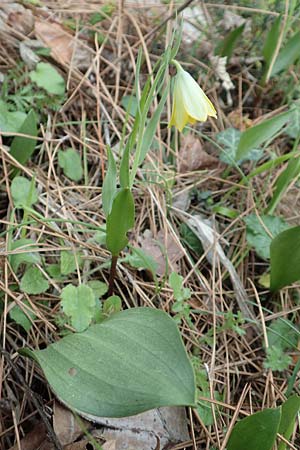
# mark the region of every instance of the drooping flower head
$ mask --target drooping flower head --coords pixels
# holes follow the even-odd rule
[[[202,122],[206,121],[208,116],[217,117],[216,110],[211,102],[197,83],[188,72],[186,72],[176,60],[171,61],[175,64],[177,71],[175,78],[173,96],[173,101],[172,114],[169,126],[174,125],[180,132],[184,127],[188,122],[192,124],[198,121]]]

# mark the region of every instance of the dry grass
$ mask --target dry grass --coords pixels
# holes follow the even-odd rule
[[[120,1],[114,13],[95,26],[87,24],[89,15],[99,9],[99,1],[47,1],[48,13],[32,7],[35,18],[62,23],[71,16],[75,23],[74,39],[81,40],[91,56],[91,62],[85,70],[78,69],[71,60],[68,64],[52,60],[68,82],[68,99],[58,112],[43,111],[47,119],[41,126],[39,137],[39,150],[25,168],[12,159],[5,145],[1,146],[0,198],[1,232],[15,225],[14,240],[20,233],[21,212],[12,213],[13,205],[10,192],[10,173],[14,167],[20,168],[23,175],[35,176],[40,198],[35,208],[42,218],[26,225],[26,236],[35,240],[47,263],[58,263],[61,250],[80,250],[84,259],[83,267],[63,282],[52,278],[40,267],[50,284],[47,294],[30,296],[20,291],[20,280],[12,271],[7,256],[8,235],[1,234],[1,271],[0,288],[3,292],[4,308],[1,320],[2,345],[32,391],[47,412],[52,405],[53,396],[37,366],[17,353],[21,347],[40,348],[59,338],[57,320],[60,313],[60,292],[67,282],[78,283],[93,279],[108,282],[109,253],[93,241],[94,230],[105,222],[101,206],[101,186],[106,167],[105,145],[118,146],[125,123],[127,136],[133,123],[125,121],[126,113],[120,103],[122,96],[132,93],[138,47],[142,47],[145,57],[140,86],[152,71],[153,65],[171,38],[172,20],[167,21],[166,28],[159,26],[165,18],[170,17],[178,4],[158,5],[154,2],[129,6]],[[284,290],[276,297],[265,291],[258,292],[257,278],[268,266],[247,249],[243,217],[257,210],[257,199],[263,202],[269,193],[264,177],[256,176],[246,188],[239,185],[240,173],[233,171],[224,179],[224,165],[217,163],[209,169],[178,173],[179,147],[173,147],[171,130],[165,126],[171,111],[169,98],[166,110],[157,132],[158,148],[151,151],[146,159],[147,169],[140,170],[134,190],[136,205],[136,226],[130,235],[132,245],[139,245],[141,237],[149,229],[155,239],[161,229],[166,243],[173,236],[176,250],[182,253],[176,267],[193,294],[190,302],[193,328],[183,321],[180,330],[188,351],[201,359],[202,367],[208,367],[211,394],[217,391],[223,395],[222,400],[210,398],[214,413],[214,425],[206,427],[195,410],[190,415],[191,441],[171,447],[175,449],[216,448],[224,450],[230,429],[237,419],[267,407],[273,407],[282,402],[293,367],[282,373],[268,371],[263,366],[266,342],[265,327],[276,317],[288,317],[293,310],[299,323],[299,309],[293,297],[298,288]],[[237,269],[250,301],[254,306],[259,333],[249,324],[243,324],[246,335],[240,336],[230,329],[220,331],[226,312],[237,309],[234,287],[215,254],[210,264],[204,254],[200,258],[183,244],[180,233],[180,225],[185,220],[170,200],[189,194],[192,199],[187,214],[200,214],[212,220],[212,213],[205,202],[193,195],[196,189],[210,191],[214,202],[227,197],[225,205],[235,208],[240,213],[234,221],[218,214],[213,218],[218,232],[227,240],[226,253]],[[193,59],[188,57],[190,47],[183,42],[179,58],[204,69],[202,82],[217,105],[218,121],[199,126],[198,131],[210,137],[232,125],[232,110],[242,128],[247,112],[252,120],[270,111],[250,101],[257,82],[246,77],[252,66],[232,65],[232,79],[239,88],[233,91],[234,107],[224,105],[221,92],[211,80],[214,76],[211,68],[199,62],[205,50],[201,45]],[[2,355],[0,371],[1,387],[0,447],[6,449],[17,444],[39,419],[40,412],[7,359]],[[144,273],[124,264],[119,264],[114,292],[122,298],[124,307],[143,306],[155,307],[170,312],[175,299],[167,283],[163,283],[158,294],[155,284]],[[64,176],[57,163],[57,151],[71,146],[87,158],[86,183],[75,184]],[[1,32],[0,71],[4,74],[19,62],[18,41],[29,38],[10,24]],[[27,334],[7,315],[16,303],[25,313],[32,312],[37,316]],[[293,203],[289,200],[280,206],[286,218],[297,224]],[[96,44],[88,32],[96,30],[107,38],[104,44]],[[209,154],[218,157],[216,149],[200,137],[203,147]],[[213,21],[218,5],[208,5],[206,12]],[[300,446],[299,435],[294,434],[290,448]],[[209,346],[203,338],[209,331],[213,339]],[[281,143],[279,138],[273,150],[279,154]],[[254,14],[272,13],[255,9]],[[273,172],[269,183],[279,175]],[[79,34],[79,20],[84,25]],[[174,166],[169,166],[172,154]],[[147,183],[148,178],[156,182]]]

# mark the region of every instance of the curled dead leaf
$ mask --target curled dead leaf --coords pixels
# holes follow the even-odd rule
[[[200,141],[198,138],[191,134],[186,135],[188,136],[183,136],[181,143],[181,147],[179,153],[179,172],[184,173],[198,170],[203,169],[214,168],[218,166],[219,160],[213,156],[209,154],[204,150]]]
[[[35,35],[43,42],[46,47],[50,48],[52,57],[61,64],[65,65],[69,65],[72,63],[76,67],[80,69],[86,69],[90,65],[92,57],[91,51],[78,39],[67,31],[59,24],[55,22],[36,20],[35,23]]]
[[[156,272],[159,277],[165,275],[167,269],[170,271],[175,270],[177,273],[179,269],[177,263],[184,255],[184,253],[181,247],[174,237],[170,234],[165,235],[164,231],[160,230],[155,238],[150,235],[152,234],[147,231],[141,239],[140,244],[143,251],[147,254],[151,256],[158,264]]]

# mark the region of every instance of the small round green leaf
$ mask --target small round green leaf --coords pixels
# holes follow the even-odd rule
[[[114,314],[100,324],[94,325],[84,332],[66,336],[58,342],[50,345],[47,349],[33,352],[33,356],[41,366],[49,383],[59,399],[72,409],[89,416],[108,417],[122,417],[137,414],[147,410],[165,406],[186,405],[195,406],[195,384],[194,373],[184,347],[178,330],[173,320],[164,312],[149,308],[134,308]]]
[[[20,176],[16,176],[13,180],[11,186],[11,191],[14,202],[16,207],[28,206],[29,207],[36,203],[38,200],[38,194],[35,185],[34,180],[29,181],[27,178]]]
[[[69,283],[62,291],[61,296],[62,302],[61,302],[64,313],[71,318],[72,325],[76,330],[80,332],[85,330],[90,324],[95,312],[96,300],[94,292],[92,288],[88,286],[83,284],[77,287],[76,287]]]
[[[43,275],[40,270],[36,267],[29,267],[25,272],[21,280],[21,282],[20,286],[22,291],[27,293],[30,294],[39,294],[45,292],[49,288],[49,284],[47,280]]]

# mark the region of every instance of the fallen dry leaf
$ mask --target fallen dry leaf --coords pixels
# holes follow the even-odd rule
[[[103,423],[104,427],[92,433],[95,436],[99,435],[109,441],[113,441],[116,443],[112,450],[131,450],[135,449],[142,450],[151,450],[162,449],[169,444],[173,444],[184,441],[189,440],[189,435],[187,427],[187,420],[184,407],[164,407],[126,418],[115,419],[107,418],[97,418],[97,423]]]
[[[83,435],[82,425],[78,421],[71,411],[63,406],[59,402],[55,401],[53,411],[53,428],[56,435],[62,445],[66,445],[74,442],[79,436]],[[86,428],[90,428],[90,423],[82,419],[81,420]]]
[[[116,442],[115,440],[111,440],[109,441],[108,441],[103,444],[102,445],[102,449],[105,450],[116,450]]]
[[[39,449],[41,444],[45,441],[47,437],[47,433],[45,425],[41,422],[36,425],[20,442],[22,450],[35,450]],[[18,444],[13,445],[9,450],[19,450],[19,448]]]
[[[198,138],[191,134],[187,134],[189,135],[183,137],[181,143],[181,147],[179,153],[179,172],[184,173],[204,169],[210,168],[217,167],[219,163],[218,159],[210,155],[204,150],[200,141]]]
[[[228,118],[233,126],[238,129],[242,131],[246,130],[246,129],[251,127],[253,124],[253,120],[249,118],[249,115],[247,114],[241,116],[241,113],[239,109],[238,109],[231,111],[228,116]]]
[[[33,30],[34,26],[34,17],[30,9],[28,9],[16,2],[11,2],[7,3],[3,2],[0,6],[0,17],[2,21],[11,27],[16,31],[24,35],[28,35]]]
[[[147,229],[140,241],[141,248],[155,260],[158,264],[156,274],[162,277],[165,273],[168,266],[169,270],[179,271],[178,267],[176,263],[184,256],[184,252],[173,236],[174,235],[168,234],[165,238],[165,234],[163,230],[160,230],[155,238],[150,235]]]
[[[50,48],[52,57],[61,64],[65,65],[69,65],[72,63],[76,67],[80,69],[86,69],[90,65],[92,57],[92,53],[77,39],[73,35],[69,33],[59,24],[55,22],[42,21],[36,20],[35,23],[35,35],[43,42],[45,46]]]

